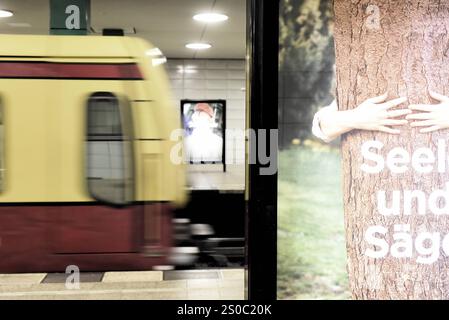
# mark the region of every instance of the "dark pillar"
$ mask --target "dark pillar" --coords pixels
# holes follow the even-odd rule
[[[250,106],[249,119],[249,125],[251,129],[278,129],[278,62],[279,40],[279,0],[248,0],[248,33],[249,80],[248,97]],[[277,175],[261,175],[260,170],[263,166],[259,161],[255,164],[249,164],[249,186],[247,220],[247,251],[248,273],[248,297],[252,300],[272,300],[276,298],[277,244]],[[250,141],[250,144],[256,144],[256,141]],[[269,147],[269,141],[266,142]]]

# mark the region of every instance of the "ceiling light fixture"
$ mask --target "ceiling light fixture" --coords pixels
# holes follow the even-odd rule
[[[14,15],[12,11],[0,9],[0,18],[4,18],[11,17]]]
[[[212,47],[210,44],[206,43],[188,43],[190,44],[186,44],[186,48],[194,50],[204,50],[208,49]]]
[[[193,17],[194,20],[209,23],[216,23],[225,21],[229,19],[230,18],[226,15],[217,13],[200,13],[202,14],[198,14]]]

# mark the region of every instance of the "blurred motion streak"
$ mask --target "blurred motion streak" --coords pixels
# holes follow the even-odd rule
[[[19,36],[1,35],[0,55],[0,272],[63,272],[68,265],[76,265],[83,271],[122,270],[140,270],[170,264],[172,248],[172,210],[186,203],[184,167],[170,162],[170,149],[178,142],[170,140],[170,133],[181,126],[175,106],[171,105],[169,84],[163,67],[154,65],[147,53],[153,46],[137,38],[118,37],[46,36]]]

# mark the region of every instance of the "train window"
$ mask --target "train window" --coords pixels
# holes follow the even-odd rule
[[[89,194],[97,200],[115,205],[123,205],[132,201],[134,180],[133,175],[132,137],[132,124],[129,104],[125,101],[110,93],[104,92],[98,92],[89,97],[87,108],[87,178]]]

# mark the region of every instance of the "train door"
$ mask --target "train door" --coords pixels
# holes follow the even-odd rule
[[[65,101],[72,105],[61,108],[58,112],[64,127],[58,128],[61,133],[68,131],[63,141],[59,141],[61,198],[65,200],[73,198],[75,202],[60,203],[58,217],[55,229],[55,241],[53,245],[53,252],[59,254],[123,254],[137,252],[140,246],[139,219],[139,208],[134,204],[135,180],[133,142],[134,134],[130,102],[119,83],[103,85],[100,80],[94,84],[86,85],[68,85],[60,88]],[[86,87],[91,88],[86,98]]]
[[[139,190],[137,198],[142,205],[142,246],[141,250],[144,255],[148,257],[159,257],[167,254],[166,250],[170,245],[171,232],[170,228],[171,224],[171,209],[166,197],[167,193],[166,189],[167,181],[171,177],[166,175],[167,171],[164,165],[166,161],[164,157],[168,154],[167,145],[162,137],[161,122],[164,116],[159,114],[155,111],[158,107],[158,103],[145,96],[143,99],[133,102],[134,122],[139,125],[136,129],[135,145],[138,149],[136,153],[136,162],[139,168],[136,179]]]

